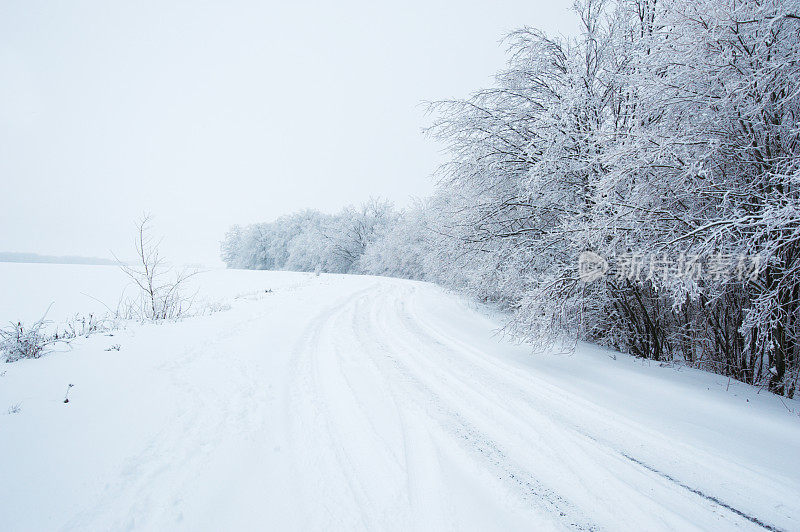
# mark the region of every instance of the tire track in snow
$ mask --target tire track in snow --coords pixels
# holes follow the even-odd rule
[[[769,524],[757,518],[739,510],[716,498],[688,485],[673,477],[627,454],[620,452],[623,457],[657,475],[706,500],[726,509],[760,527],[773,532],[782,532],[782,529]]]
[[[330,503],[341,498],[340,484],[336,479],[311,477],[308,482],[315,482],[323,491],[322,504],[326,505],[330,518],[340,525],[349,527],[357,523],[365,530],[375,529],[374,515],[381,513],[371,501],[368,493],[359,479],[352,460],[348,455],[346,447],[337,435],[337,429],[333,423],[329,398],[323,395],[322,386],[323,379],[319,373],[319,356],[331,356],[330,349],[333,342],[324,336],[339,317],[347,312],[352,302],[368,293],[374,287],[368,287],[352,294],[340,302],[327,308],[312,318],[292,353],[292,362],[289,406],[291,411],[288,417],[290,444],[302,446],[302,450],[294,449],[295,453],[301,452],[314,458],[313,470],[323,475],[331,470],[328,465],[332,463],[343,480],[353,505],[346,516],[339,515],[343,507]]]
[[[730,512],[736,516],[767,530],[777,532],[783,529],[768,523],[721,500],[683,482],[671,475],[664,472],[618,448],[589,434],[578,426],[568,426],[564,427],[571,429],[574,434],[587,440],[611,453],[627,460],[636,466],[655,474],[673,485],[701,498],[705,501]],[[428,332],[431,328],[415,315],[406,312],[404,300],[398,300],[401,307],[399,314],[405,316],[405,325],[416,334],[428,337],[430,341],[439,345],[444,349],[454,354],[455,350],[444,343],[442,337],[449,343],[456,343],[461,347],[457,354],[470,353],[480,358],[481,353],[459,340],[441,331],[434,331]],[[497,389],[507,386],[508,382],[494,381],[491,387]],[[548,410],[528,401],[530,407],[542,413]],[[500,366],[496,362],[484,361],[493,366]],[[463,357],[459,357],[459,362],[464,363]],[[644,429],[640,427],[635,428],[639,431]],[[470,382],[474,385],[478,385],[478,382]]]
[[[521,498],[572,528],[579,530],[598,530],[599,526],[593,523],[566,499],[553,490],[545,486],[512,459],[501,447],[499,443],[480,430],[437,392],[419,378],[411,368],[400,359],[411,350],[398,350],[396,337],[378,328],[374,322],[375,311],[360,313],[362,319],[353,332],[359,339],[364,349],[379,365],[381,360],[388,360],[392,367],[389,371],[402,378],[387,378],[387,381],[407,384],[405,396],[412,395],[416,401],[444,431],[461,442],[461,446],[473,454],[479,456],[484,463],[516,487]],[[378,305],[374,297],[371,303],[373,308],[392,309],[383,298]]]
[[[426,506],[420,495],[437,476],[429,472],[423,481],[411,474],[420,449],[412,448],[418,441],[409,440],[409,412],[424,413],[425,422],[446,434],[521,500],[531,508],[577,530],[597,530],[602,527],[582,512],[585,503],[576,504],[540,478],[537,467],[529,468],[528,461],[550,459],[557,463],[554,469],[581,478],[583,465],[591,465],[594,473],[630,495],[631,500],[648,499],[647,506],[670,518],[662,523],[688,523],[680,512],[693,505],[687,497],[699,497],[704,507],[730,526],[739,521],[771,530],[780,529],[684,483],[590,433],[570,416],[571,408],[585,408],[599,416],[607,415],[603,409],[542,381],[533,386],[508,366],[423,321],[414,311],[416,286],[387,281],[358,291],[313,317],[293,352],[291,423],[295,441],[303,437],[317,439],[306,443],[320,470],[334,464],[349,496],[346,508],[329,509],[333,522],[354,522],[364,529],[385,527],[387,489],[377,489],[370,477],[370,464],[392,472],[388,484],[396,480],[394,470],[405,470],[404,513],[412,523],[453,522],[443,508]],[[377,394],[364,381],[378,379],[385,389],[386,409],[378,411],[399,427],[395,435],[381,423],[371,402]],[[606,423],[623,425],[625,431],[648,431],[628,420],[614,418]],[[429,444],[422,457],[429,464],[436,464],[438,451]],[[669,507],[675,496],[663,499],[665,490],[684,492],[677,508]],[[337,496],[337,478],[327,478],[329,494]],[[529,443],[527,455],[519,455],[519,447]],[[559,401],[566,401],[570,408],[552,408]],[[364,360],[369,362],[371,370],[365,369]],[[422,521],[419,512],[427,511]],[[492,436],[498,430],[502,438]]]

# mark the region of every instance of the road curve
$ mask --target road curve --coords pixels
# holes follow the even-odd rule
[[[654,367],[584,345],[571,354],[541,353],[503,338],[491,313],[428,283],[372,277],[246,272],[259,289],[236,295],[230,310],[172,324],[131,327],[110,337],[99,335],[77,343],[71,352],[11,365],[0,381],[0,401],[24,400],[23,412],[0,420],[0,530],[686,530],[800,530],[800,467],[792,457],[800,446],[800,427],[778,402],[755,390],[705,373]],[[74,383],[68,406],[61,400],[66,383]]]
[[[470,342],[470,338],[487,332],[478,315],[462,316],[467,310],[426,284],[377,280],[313,316],[293,351],[286,426],[302,462],[297,465],[325,511],[309,513],[307,525],[315,529],[335,525],[350,529],[510,528],[602,529],[782,529],[766,516],[757,516],[705,491],[635,455],[638,446],[665,453],[669,462],[682,462],[680,468],[713,474],[723,468],[735,479],[737,465],[724,463],[712,453],[691,447],[552,384],[516,362]]]

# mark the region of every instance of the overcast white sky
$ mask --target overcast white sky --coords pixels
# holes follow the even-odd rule
[[[267,221],[303,207],[332,211],[375,195],[406,205],[409,196],[424,196],[432,191],[431,174],[441,160],[438,147],[419,133],[426,121],[418,102],[462,96],[487,85],[505,60],[499,40],[508,31],[526,24],[552,32],[573,33],[575,25],[569,12],[570,0],[378,1],[292,2],[221,1],[147,2],[5,0],[0,5],[0,250],[109,257],[109,250],[128,257],[134,219],[144,211],[150,211],[172,259],[217,264],[219,242],[230,224]]]

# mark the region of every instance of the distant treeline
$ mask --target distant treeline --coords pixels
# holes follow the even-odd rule
[[[117,261],[94,257],[72,256],[60,256],[42,255],[34,253],[6,252],[0,252],[0,262],[25,263],[44,263],[67,264],[100,265],[116,265]]]
[[[307,210],[282,217],[273,222],[231,227],[221,245],[221,257],[228,267],[251,269],[306,271],[321,271],[335,273],[364,273],[418,279],[427,277],[423,265],[426,247],[423,215],[425,211],[421,204],[400,212],[390,202],[372,199],[358,207],[348,207],[336,214],[325,214],[315,210]]]

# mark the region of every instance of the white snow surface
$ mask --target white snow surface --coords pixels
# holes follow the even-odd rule
[[[484,309],[431,284],[376,277],[220,270],[198,276],[199,297],[231,303],[231,310],[169,324],[130,325],[124,330],[80,340],[44,358],[0,365],[0,530],[570,530],[800,530],[800,404],[708,373],[649,364],[585,344],[569,354],[543,353],[499,335],[500,322]],[[0,319],[31,319],[54,300],[58,315],[87,310],[81,292],[115,300],[124,281],[106,266],[0,265]],[[20,412],[5,412],[19,402]],[[70,383],[69,403],[62,402]]]

